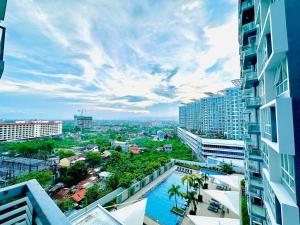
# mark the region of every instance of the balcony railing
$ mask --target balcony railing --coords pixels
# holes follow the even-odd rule
[[[261,106],[261,99],[258,97],[253,97],[245,99],[245,105],[247,109],[258,108]]]
[[[258,82],[257,76],[257,72],[253,69],[249,69],[247,70],[243,70],[243,85],[245,89],[250,88],[257,84]]]
[[[244,1],[241,5],[241,10],[244,10],[249,8],[253,6],[254,6],[254,4],[253,0],[246,0],[248,1]]]
[[[259,134],[260,132],[260,127],[258,123],[248,123],[247,126],[247,130],[248,134]]]
[[[242,32],[244,32],[245,33],[250,31],[256,29],[256,25],[255,22],[249,22],[251,23],[244,24],[242,27]]]
[[[260,150],[252,147],[250,146],[247,150],[248,159],[251,160],[258,161],[262,161],[262,155]]]
[[[256,204],[251,204],[251,213],[252,215],[257,216],[261,218],[265,218],[266,214],[265,209],[263,206],[255,205]]]
[[[263,189],[263,187],[262,178],[254,177],[255,176],[250,176],[249,179],[249,184],[253,187],[261,189]]]

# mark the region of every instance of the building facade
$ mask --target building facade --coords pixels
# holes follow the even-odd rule
[[[208,157],[220,158],[225,159],[233,159],[243,161],[244,159],[244,142],[240,140],[213,139],[203,138],[188,131],[182,128],[178,127],[177,130],[177,134],[180,139],[183,142],[192,149],[193,153],[197,158],[202,159],[208,159]]]
[[[243,135],[243,119],[242,110],[243,106],[240,89],[236,87],[226,89],[219,93],[209,96],[179,107],[179,126],[189,131],[196,132],[200,134],[210,135],[215,136],[224,136],[228,139],[241,140]]]
[[[81,130],[92,129],[93,125],[93,118],[90,116],[79,115],[75,115],[74,118],[74,125],[75,127],[79,127]]]
[[[4,69],[4,52],[5,36],[6,28],[3,26],[2,21],[4,20],[5,16],[7,1],[8,0],[1,0],[0,3],[0,79],[1,79]]]
[[[1,123],[0,126],[0,141],[15,141],[31,139],[38,138],[53,136],[57,136],[62,134],[62,122],[60,121],[51,122],[47,121],[33,121],[29,122],[21,121],[17,121],[19,122],[11,123]]]
[[[259,225],[264,224],[299,225],[300,183],[300,173],[296,172],[300,165],[300,157],[299,153],[300,143],[299,135],[300,129],[300,66],[300,45],[298,41],[300,33],[299,13],[300,9],[300,1],[294,0],[239,0],[239,33],[242,91],[244,104],[246,159],[246,189],[250,219],[251,224]]]

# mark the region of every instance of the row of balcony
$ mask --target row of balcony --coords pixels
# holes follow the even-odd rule
[[[257,161],[262,161],[262,157],[261,150],[254,147],[250,145],[248,147],[247,145],[246,156],[248,160]]]

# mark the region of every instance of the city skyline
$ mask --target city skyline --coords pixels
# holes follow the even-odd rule
[[[170,118],[177,118],[177,108],[180,103],[203,97],[205,92],[214,92],[231,86],[231,80],[239,77],[237,27],[237,2],[225,0],[215,2],[207,1],[164,1],[122,2],[112,1],[108,3],[87,1],[70,5],[65,0],[53,5],[48,1],[41,2],[13,0],[8,3],[5,24],[7,28],[5,51],[5,69],[0,84],[0,119],[71,119],[77,110],[84,109],[96,119]]]

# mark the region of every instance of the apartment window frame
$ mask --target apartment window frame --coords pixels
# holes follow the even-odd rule
[[[280,155],[281,165],[281,179],[294,193],[295,189],[295,172],[294,157],[291,155],[286,154],[282,154]]]
[[[276,96],[279,96],[287,91],[288,91],[288,70],[287,61],[285,57],[281,62],[279,66],[276,69],[274,84],[276,91]]]

